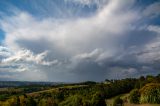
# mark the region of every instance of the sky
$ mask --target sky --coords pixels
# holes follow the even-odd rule
[[[18,81],[43,81],[66,82],[97,81],[103,81],[106,79],[123,79],[123,78],[144,76],[149,74],[154,75],[160,73],[160,0],[0,0],[0,80],[7,81],[13,80]]]

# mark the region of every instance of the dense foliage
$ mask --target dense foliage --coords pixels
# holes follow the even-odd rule
[[[139,104],[140,93],[138,89],[133,89],[130,93],[129,100],[130,98],[130,103]]]
[[[130,96],[129,99],[131,103],[134,103],[139,104],[137,103],[145,104],[143,103],[147,104],[145,103],[156,104],[160,104],[160,74],[155,77],[150,75],[146,76],[146,78],[142,77],[141,77],[138,79],[136,84],[135,87],[139,89],[135,89],[130,92]]]
[[[152,83],[145,85],[144,87],[140,89],[141,95],[140,102],[143,103],[147,103],[160,104],[160,84]]]
[[[113,102],[113,106],[122,106],[123,104],[123,100],[119,97],[121,96],[117,96],[114,100]]]

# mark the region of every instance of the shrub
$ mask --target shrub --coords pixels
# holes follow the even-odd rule
[[[113,106],[122,106],[123,104],[123,100],[119,97],[121,96],[117,96],[114,100],[113,102]]]
[[[74,95],[72,96],[67,98],[65,101],[61,102],[59,106],[82,106],[83,105],[82,102],[82,97],[79,95]]]
[[[145,85],[141,90],[140,88],[141,95],[140,99],[140,103],[149,103],[156,104],[160,104],[160,84],[152,83]]]
[[[140,94],[139,90],[138,89],[134,89],[130,92],[129,99],[130,103],[132,103],[139,104]]]
[[[98,92],[94,94],[91,101],[92,102],[92,106],[106,106],[105,99],[102,93],[100,92]]]

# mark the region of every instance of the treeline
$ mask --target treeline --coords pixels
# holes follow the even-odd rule
[[[29,86],[52,86],[62,84],[64,83],[52,82],[36,82],[22,81],[0,81],[0,88],[11,87],[16,87]]]
[[[31,85],[27,86],[15,87],[4,88],[0,88],[0,101],[4,101],[8,99],[12,96],[14,95],[17,96],[22,95],[28,93],[34,92],[41,91],[53,88],[49,86],[36,86],[38,85],[34,86],[36,85],[29,86]]]

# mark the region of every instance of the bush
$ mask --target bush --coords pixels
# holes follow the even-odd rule
[[[113,106],[122,106],[123,104],[123,100],[119,97],[121,96],[117,96],[114,100],[113,102]]]
[[[37,106],[36,101],[31,97],[25,99],[27,99],[26,105],[29,106]]]
[[[82,97],[79,95],[75,95],[68,97],[65,101],[61,102],[59,106],[82,106],[83,105],[82,101]]]
[[[156,104],[160,104],[160,84],[154,83],[149,84],[145,85],[141,90],[140,88],[141,95],[140,99],[140,103],[147,103]]]
[[[137,89],[135,89],[131,91],[130,94],[129,99],[130,103],[132,103],[139,104],[140,94],[139,90]]]
[[[105,99],[102,93],[100,92],[98,92],[94,94],[91,101],[92,102],[92,106],[106,106]]]

